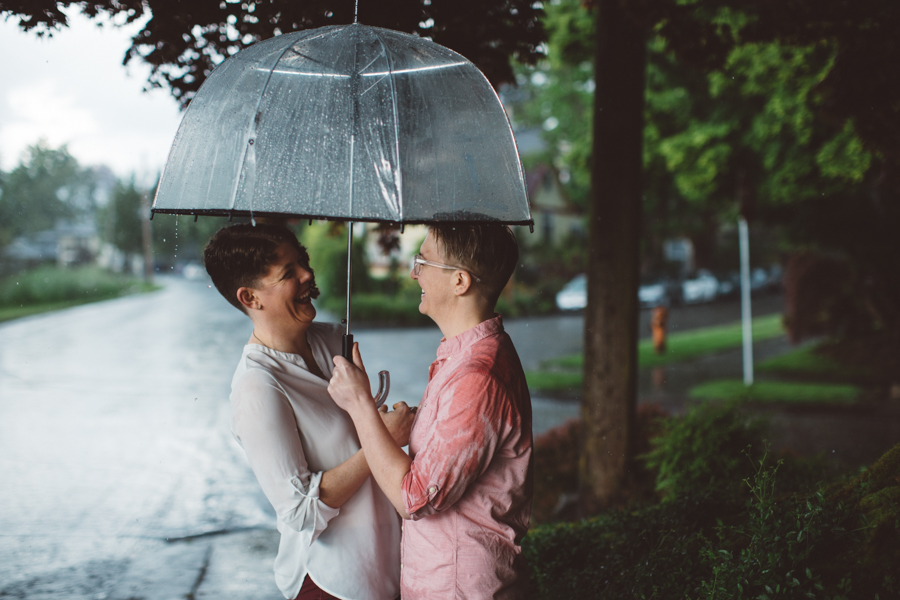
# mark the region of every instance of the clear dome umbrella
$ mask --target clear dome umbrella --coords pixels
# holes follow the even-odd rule
[[[407,224],[449,221],[532,225],[522,169],[509,121],[496,94],[483,74],[463,56],[423,38],[386,29],[356,24],[299,31],[262,41],[223,61],[204,82],[186,111],[174,141],[158,187],[151,213],[255,217],[270,216]],[[350,328],[350,247],[353,232],[348,231],[348,292],[344,356],[352,347]]]

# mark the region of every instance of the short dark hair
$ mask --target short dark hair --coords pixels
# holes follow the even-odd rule
[[[488,223],[442,223],[429,225],[429,230],[442,245],[446,260],[457,265],[482,280],[488,299],[495,305],[515,269],[519,256],[518,247],[514,234],[508,226],[502,224],[486,222]]]
[[[216,288],[228,302],[246,314],[246,309],[237,299],[237,290],[242,287],[255,287],[276,259],[278,248],[284,243],[290,244],[298,253],[301,265],[313,274],[309,296],[314,299],[319,296],[313,271],[309,264],[309,254],[290,230],[280,225],[241,223],[220,228],[210,239],[203,250],[203,263]]]

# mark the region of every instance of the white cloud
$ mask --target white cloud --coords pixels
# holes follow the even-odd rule
[[[13,20],[0,21],[0,116],[0,169],[9,170],[15,166],[25,148],[44,137],[53,147],[66,143],[71,153],[84,165],[107,165],[123,178],[135,172],[141,180],[151,179],[162,168],[181,117],[175,100],[164,90],[143,91],[150,68],[136,62],[127,68],[121,64],[131,38],[139,29],[136,25],[120,28],[109,26],[102,27],[73,11],[70,15],[70,26],[46,40],[21,32]]]
[[[50,145],[55,147],[66,143],[70,143],[84,136],[96,135],[98,126],[93,114],[86,108],[79,106],[74,94],[62,92],[52,80],[45,80],[35,83],[31,83],[12,89],[8,92],[6,100],[9,110],[8,116],[5,120],[8,124],[0,132],[4,144],[17,148],[22,148],[35,142],[34,136],[45,139]]]

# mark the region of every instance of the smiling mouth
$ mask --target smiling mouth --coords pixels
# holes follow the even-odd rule
[[[308,290],[301,295],[295,298],[295,302],[300,303],[308,303],[311,301],[310,294],[310,290]]]

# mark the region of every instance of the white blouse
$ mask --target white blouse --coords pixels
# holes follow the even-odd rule
[[[399,597],[400,559],[400,520],[393,507],[370,476],[340,509],[330,508],[319,499],[319,487],[323,472],[338,466],[361,448],[352,422],[348,415],[334,403],[327,391],[328,381],[312,375],[300,355],[279,352],[258,344],[247,344],[232,380],[233,433],[246,452],[252,469],[277,515],[277,529],[282,535],[274,567],[276,583],[286,598],[296,597],[307,574],[324,591],[343,600],[384,600]],[[332,357],[341,351],[341,329],[337,325],[313,323],[307,331],[308,340],[319,368],[330,378],[333,371]]]

